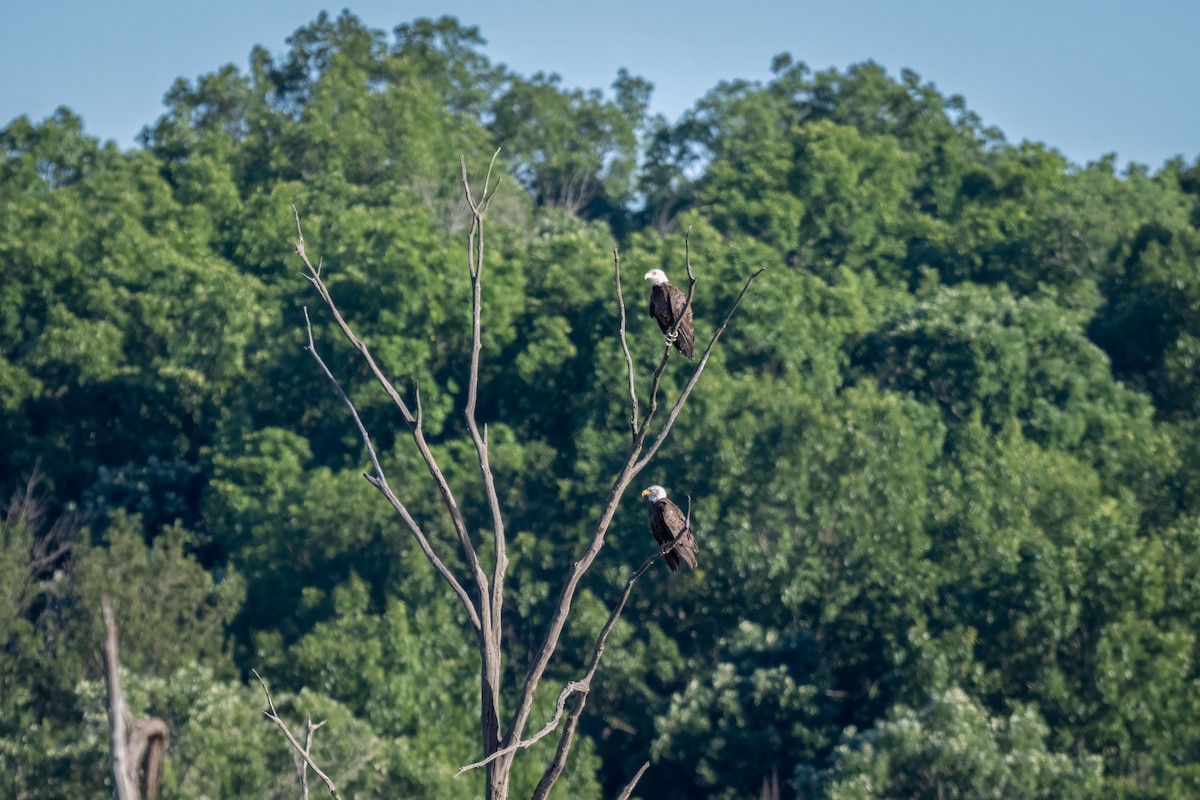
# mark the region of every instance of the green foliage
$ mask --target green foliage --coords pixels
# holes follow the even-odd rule
[[[849,734],[835,750],[830,769],[818,772],[803,766],[796,771],[798,796],[850,800],[904,796],[1028,798],[1088,798],[1105,796],[1099,760],[1094,757],[1073,758],[1046,748],[1047,727],[1033,708],[1022,708],[1007,716],[992,717],[960,689],[953,688],[932,699],[922,710],[900,707],[871,730]]]
[[[1200,161],[1118,171],[1113,157],[1079,167],[1043,143],[1010,144],[966,106],[908,70],[894,77],[873,62],[818,73],[782,54],[769,81],[719,83],[676,122],[647,117],[652,84],[622,70],[608,92],[570,88],[549,71],[523,77],[488,59],[480,31],[448,17],[400,23],[389,36],[345,12],[300,27],[278,55],[256,47],[247,64],[175,82],[135,151],[97,142],[67,108],[38,123],[19,117],[0,131],[0,339],[0,486],[21,490],[0,528],[0,792],[48,798],[107,793],[97,598],[114,598],[132,710],[170,721],[166,797],[296,796],[294,762],[247,674],[259,669],[292,726],[324,717],[315,750],[346,796],[476,796],[482,778],[453,774],[478,756],[479,660],[459,606],[387,505],[360,476],[368,459],[344,405],[305,352],[304,307],[318,347],[362,415],[394,486],[453,571],[465,567],[431,479],[395,412],[296,270],[295,212],[341,310],[406,400],[420,387],[426,432],[478,543],[490,522],[463,422],[471,336],[459,154],[478,179],[494,153],[502,188],[487,220],[480,408],[510,536],[503,677],[518,686],[569,563],[579,554],[628,442],[627,384],[613,291],[613,246],[620,243],[630,348],[642,392],[664,349],[639,276],[655,267],[684,284],[684,229],[699,282],[693,307],[704,344],[753,270],[771,268],[748,296],[646,480],[691,503],[701,558],[696,572],[645,575],[609,643],[559,795],[612,796],[649,755],[643,797],[753,797],[777,774],[785,797],[1189,797],[1199,795],[1200,429],[1196,360],[1200,357]],[[579,678],[609,607],[651,547],[642,506],[626,502],[585,585],[530,722],[540,727],[564,682]],[[554,747],[552,736],[515,760],[514,797],[530,794]],[[671,403],[690,373],[672,358],[659,402]]]

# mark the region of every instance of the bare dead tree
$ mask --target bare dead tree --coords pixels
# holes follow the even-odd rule
[[[56,593],[58,585],[58,567],[69,551],[79,525],[78,515],[67,512],[49,522],[50,509],[38,490],[43,478],[36,467],[25,481],[24,488],[16,490],[9,500],[0,523],[0,547],[27,547],[25,567],[0,587],[0,601],[6,600],[15,613],[24,615],[29,612],[40,596]]]
[[[110,728],[110,753],[117,800],[155,800],[160,788],[165,751],[169,737],[169,727],[165,721],[159,718],[132,720],[120,681],[118,633],[111,602],[105,593],[101,598],[101,608],[105,632],[103,642]]]
[[[310,717],[306,717],[305,724],[306,735],[304,749],[297,761],[297,769],[301,780],[302,796],[301,800],[309,800],[308,769],[309,771],[308,761],[311,751],[315,731],[324,725],[325,721],[314,723]]]
[[[337,325],[404,420],[445,507],[457,537],[467,574],[461,577],[447,566],[418,522],[390,486],[370,436],[354,406],[317,350],[307,309],[305,315],[309,351],[347,407],[365,445],[372,468],[363,476],[379,490],[403,521],[427,559],[457,597],[478,643],[481,661],[481,739],[483,758],[462,769],[484,768],[486,800],[506,800],[511,770],[516,753],[557,730],[565,716],[555,756],[537,787],[535,797],[545,798],[564,768],[585,703],[608,638],[638,579],[677,542],[668,543],[634,572],[599,635],[585,675],[561,689],[553,718],[537,733],[525,739],[535,697],[558,645],[581,581],[604,546],[607,533],[628,485],[645,469],[666,440],[678,416],[698,382],[717,343],[760,270],[750,275],[657,431],[651,431],[659,406],[660,383],[672,352],[669,342],[651,379],[644,416],[638,398],[635,369],[627,342],[619,254],[614,251],[616,293],[620,314],[619,337],[626,362],[630,404],[631,444],[585,547],[567,570],[546,631],[516,696],[516,705],[502,731],[501,672],[504,645],[502,619],[507,559],[504,521],[490,463],[486,425],[481,432],[477,418],[481,345],[482,290],[485,267],[484,231],[487,213],[500,181],[491,181],[498,150],[490,161],[481,192],[473,192],[464,159],[460,160],[462,189],[470,215],[467,264],[471,281],[472,339],[465,421],[477,455],[485,498],[490,513],[493,560],[490,577],[468,532],[459,503],[426,441],[420,387],[415,383],[412,405],[404,399],[340,312],[323,279],[321,261],[314,266],[307,253],[298,211],[295,250],[306,269],[306,278],[313,284]],[[291,744],[315,770],[309,755],[272,710],[267,715],[281,727]],[[690,248],[686,259],[689,282],[685,310],[690,307],[697,282],[690,263]],[[626,797],[649,764],[631,780]],[[668,333],[668,342],[678,326],[678,322]]]

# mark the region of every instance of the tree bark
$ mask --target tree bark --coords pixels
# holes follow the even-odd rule
[[[164,720],[157,718],[144,719],[132,722],[120,681],[118,633],[110,600],[106,594],[101,597],[101,608],[105,632],[103,641],[110,729],[110,751],[116,800],[155,800],[161,785],[162,768],[170,729]],[[139,771],[143,779],[139,784]]]

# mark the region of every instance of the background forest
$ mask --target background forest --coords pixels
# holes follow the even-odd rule
[[[580,549],[628,442],[625,381],[612,286],[612,247],[621,247],[633,355],[644,375],[661,354],[662,336],[645,313],[642,271],[657,267],[683,282],[683,233],[690,225],[698,339],[705,342],[750,272],[766,265],[646,480],[693,498],[701,567],[673,578],[658,567],[639,583],[603,663],[559,797],[610,797],[650,757],[640,797],[751,798],[776,775],[784,798],[1181,798],[1200,794],[1200,161],[1117,171],[1114,158],[1078,167],[1042,144],[1015,143],[913,73],[891,76],[873,63],[822,73],[779,55],[770,82],[718,84],[675,124],[647,114],[651,83],[622,72],[607,93],[566,88],[553,74],[515,75],[485,57],[479,32],[447,18],[373,32],[348,13],[298,29],[280,57],[255,49],[246,72],[231,66],[169,88],[166,110],[130,152],[96,141],[68,109],[37,125],[21,117],[0,130],[0,490],[14,494],[0,533],[0,797],[95,798],[110,793],[98,596],[114,597],[132,713],[161,716],[172,726],[163,797],[298,797],[293,760],[248,671],[258,669],[289,719],[327,719],[313,751],[347,797],[478,797],[481,777],[453,773],[478,757],[479,665],[462,613],[391,510],[362,477],[365,451],[344,407],[304,350],[303,305],[312,307],[318,344],[361,411],[405,500],[434,536],[453,542],[431,483],[392,408],[333,328],[293,253],[295,204],[339,306],[404,392],[421,382],[428,436],[460,497],[478,498],[479,471],[462,422],[471,317],[458,154],[479,170],[499,145],[505,180],[491,210],[480,403],[511,536],[506,669],[521,675],[566,567]],[[534,724],[539,727],[563,682],[577,676],[628,572],[652,552],[643,503],[628,499],[587,582]],[[528,795],[550,753],[543,747],[516,759],[514,796]],[[666,391],[677,391],[687,373],[672,360]],[[487,520],[482,501],[464,509],[477,528]]]

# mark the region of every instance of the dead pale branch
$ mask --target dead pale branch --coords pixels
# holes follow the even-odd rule
[[[315,724],[310,717],[306,717],[305,725],[306,731],[304,750],[300,755],[298,770],[301,780],[302,796],[302,800],[309,800],[308,770],[309,768],[307,759],[310,757],[313,739],[316,730],[325,724],[324,720]]]
[[[463,193],[471,214],[467,264],[471,282],[471,353],[464,416],[477,455],[486,502],[491,516],[493,565],[490,583],[466,527],[460,507],[424,436],[420,386],[415,386],[415,414],[340,313],[322,277],[320,261],[315,268],[307,256],[298,211],[295,249],[307,270],[306,278],[313,284],[340,329],[404,419],[452,521],[475,588],[471,592],[441,558],[418,523],[390,487],[370,437],[351,401],[315,349],[310,321],[305,311],[308,349],[347,406],[366,446],[373,470],[363,476],[384,495],[403,520],[426,557],[458,597],[477,636],[481,660],[481,732],[483,759],[462,769],[486,767],[485,796],[490,800],[507,799],[512,761],[518,751],[548,735],[567,717],[556,756],[535,795],[543,798],[562,771],[609,633],[626,604],[634,583],[668,548],[663,548],[632,575],[616,608],[602,631],[584,679],[568,684],[560,694],[553,719],[530,739],[523,738],[538,687],[558,645],[581,580],[595,560],[626,489],[662,445],[705,368],[713,348],[745,294],[762,270],[752,274],[715,334],[665,421],[652,438],[649,431],[656,412],[661,379],[672,353],[670,340],[677,332],[679,321],[671,328],[661,361],[652,376],[645,417],[640,417],[634,367],[626,335],[626,308],[621,286],[619,254],[614,250],[617,299],[621,317],[619,334],[628,370],[632,442],[583,551],[567,570],[560,594],[540,645],[524,678],[510,722],[501,737],[501,671],[503,651],[503,593],[508,563],[504,523],[489,456],[486,424],[481,431],[477,418],[482,331],[485,216],[500,181],[491,182],[498,152],[492,156],[481,193],[473,193],[464,158],[460,163]],[[690,309],[697,281],[690,261],[690,246],[685,238],[689,284],[684,310]],[[269,716],[281,727],[298,752],[302,750],[272,709]],[[571,695],[581,695],[578,703],[567,709]],[[305,762],[317,769],[306,753]]]
[[[639,422],[639,404],[636,391],[635,378],[635,369],[626,334],[626,308],[623,296],[621,279],[619,250],[613,249],[615,273],[615,287],[619,310],[619,324],[618,333],[627,367],[627,377],[631,411],[630,416],[631,434],[636,439]]]
[[[503,590],[508,561],[506,551],[506,537],[498,496],[490,463],[486,434],[481,436],[477,420],[478,383],[482,345],[482,280],[484,264],[484,226],[487,209],[499,185],[499,181],[488,190],[499,148],[493,155],[487,171],[481,196],[478,202],[473,198],[464,157],[460,158],[461,174],[465,197],[472,213],[472,223],[468,237],[468,265],[472,283],[472,344],[465,420],[476,450],[486,497],[493,524],[494,565],[491,598],[480,598],[485,606],[490,604],[490,620],[485,620],[486,634],[481,640],[482,682],[482,741],[485,754],[491,754],[500,744],[500,677],[502,653],[502,626]],[[481,586],[481,592],[486,596],[486,586]],[[481,612],[487,614],[486,606]]]
[[[517,742],[493,753],[485,759],[461,767],[455,775],[460,775],[470,770],[489,765],[499,758],[521,749],[528,748],[552,732],[557,726],[564,712],[566,703],[569,697],[576,692],[587,692],[587,687],[581,682],[572,681],[567,684],[561,692],[556,702],[555,712],[548,723],[537,733],[528,739]]]
[[[626,785],[615,800],[628,800],[637,784],[650,765],[650,761],[646,761]]]
[[[118,632],[110,599],[105,593],[101,597],[101,607],[104,630],[103,646],[110,727],[110,749],[116,800],[155,800],[161,784],[162,771],[169,734],[169,727],[163,719],[153,718],[132,721],[120,680]]]
[[[481,627],[479,617],[474,604],[465,590],[450,570],[436,554],[424,533],[401,500],[391,490],[369,435],[354,406],[317,351],[313,340],[311,323],[306,307],[304,311],[309,352],[333,385],[338,395],[347,405],[363,440],[374,470],[373,474],[364,473],[364,477],[381,492],[401,517],[418,543],[424,555],[452,588],[461,601],[474,628],[478,631]],[[417,397],[418,418],[422,415],[418,390]]]
[[[345,337],[360,354],[375,378],[409,425],[411,435],[436,485],[451,518],[466,560],[470,567],[480,595],[480,607],[488,603],[488,581],[480,565],[476,550],[472,545],[461,512],[452,492],[425,439],[421,415],[414,416],[391,382],[377,365],[366,344],[356,336],[337,308],[322,278],[320,265],[314,268],[307,256],[298,213],[293,205],[298,233],[295,249],[308,271],[306,277],[318,291]],[[459,594],[468,607],[468,614],[479,633],[486,627],[490,627],[490,614],[479,613],[487,609],[475,606],[465,594]],[[384,479],[376,461],[377,477],[382,484]],[[439,570],[448,581],[448,571]],[[372,482],[383,493],[381,483]],[[349,403],[339,386],[339,394]],[[310,351],[315,354],[315,349],[310,346]],[[327,377],[332,374],[326,369]]]
[[[325,784],[331,796],[338,800],[342,800],[334,783],[320,768],[312,759],[310,753],[312,733],[321,723],[314,727],[310,720],[306,737],[307,745],[301,745],[278,713],[273,703],[266,683],[256,671],[251,671],[262,687],[268,704],[268,709],[263,711],[264,716],[278,726],[293,748],[303,760]],[[307,781],[305,776],[304,781],[304,793],[307,798]]]

